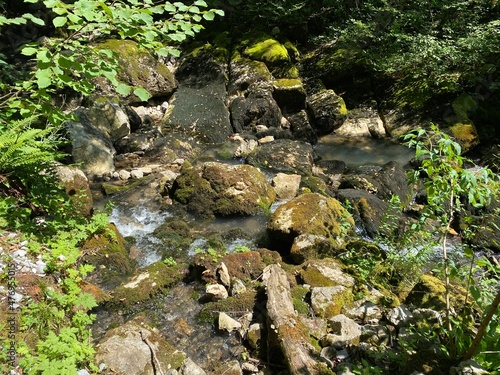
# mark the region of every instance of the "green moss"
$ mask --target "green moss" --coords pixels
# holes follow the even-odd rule
[[[332,279],[326,277],[315,267],[308,267],[305,269],[301,270],[300,275],[304,283],[314,287],[334,286],[337,285]]]
[[[310,306],[309,305],[305,300],[306,295],[309,293],[309,289],[308,289],[301,285],[299,285],[292,288],[291,289],[291,294],[294,307],[295,310],[300,314],[304,315],[308,315],[310,310]]]
[[[325,181],[318,177],[312,176],[303,176],[301,180],[301,187],[309,189],[309,192],[318,193],[319,193],[326,196],[327,195],[326,190],[327,190],[327,186]]]
[[[148,300],[157,294],[166,292],[168,288],[180,282],[187,274],[187,270],[184,264],[178,264],[170,267],[162,262],[156,262],[141,270],[141,272],[132,277],[115,289],[112,303],[131,308],[135,305]]]
[[[302,80],[297,78],[280,78],[282,79],[278,79],[273,82],[274,86],[278,89],[284,90],[291,89],[302,88],[303,86]]]
[[[109,196],[119,194],[129,190],[130,189],[147,184],[154,179],[154,175],[149,175],[142,178],[135,180],[122,181],[112,182],[114,183],[103,182],[101,186],[105,194]]]
[[[249,46],[244,50],[244,54],[252,59],[262,61],[268,63],[272,65],[290,61],[287,49],[275,39],[269,37],[269,38],[255,43]]]
[[[213,323],[218,316],[219,312],[226,312],[241,313],[241,315],[253,311],[257,294],[254,290],[251,290],[241,293],[236,296],[228,297],[227,299],[215,302],[210,302],[204,305],[198,315],[199,322]]]

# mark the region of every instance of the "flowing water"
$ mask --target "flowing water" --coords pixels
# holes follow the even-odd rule
[[[328,160],[340,160],[345,162],[348,166],[371,165],[383,165],[390,161],[396,161],[403,165],[409,162],[414,155],[414,151],[402,145],[385,140],[369,138],[347,138],[334,135],[328,135],[321,138],[315,148],[316,153],[323,159]]]

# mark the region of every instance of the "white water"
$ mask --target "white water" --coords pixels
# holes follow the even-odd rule
[[[115,207],[114,207],[110,216],[110,221],[115,224],[119,232],[125,237],[133,237],[135,240],[135,245],[139,251],[140,255],[137,259],[139,266],[144,267],[157,261],[161,260],[161,256],[158,254],[157,250],[161,243],[158,239],[152,236],[153,231],[161,225],[171,214],[165,211],[154,210],[144,205],[131,206],[123,202],[121,202]]]

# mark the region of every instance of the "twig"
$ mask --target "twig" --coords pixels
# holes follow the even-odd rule
[[[165,375],[161,368],[160,362],[157,357],[153,346],[145,334],[145,330],[140,330],[141,338],[148,346],[152,354],[154,362],[153,365],[154,368],[158,374],[159,375]]]

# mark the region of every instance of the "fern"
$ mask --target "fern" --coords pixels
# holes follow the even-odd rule
[[[19,169],[29,168],[35,166],[42,166],[55,160],[58,156],[56,149],[58,142],[53,136],[53,130],[50,126],[44,129],[31,128],[31,125],[39,116],[32,116],[12,123],[0,130],[0,174],[4,174],[14,172]]]

